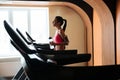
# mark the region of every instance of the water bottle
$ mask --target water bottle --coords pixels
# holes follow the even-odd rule
[[[52,37],[49,37],[49,42],[52,42],[53,41]],[[50,49],[54,49],[54,46],[52,45],[50,45]]]

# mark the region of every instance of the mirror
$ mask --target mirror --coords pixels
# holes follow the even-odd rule
[[[86,28],[80,15],[80,13],[79,15],[76,11],[69,7],[64,5],[60,6],[62,5],[50,5],[50,2],[49,5],[46,1],[46,3],[37,3],[37,1],[33,2],[32,1],[32,5],[29,1],[25,2],[20,2],[22,3],[17,2],[13,2],[13,4],[10,4],[12,6],[16,6],[16,5],[20,6],[29,7],[48,7],[49,9],[49,26],[50,36],[54,36],[55,30],[55,29],[52,24],[53,19],[54,21],[55,16],[61,16],[67,20],[67,26],[65,34],[69,36],[68,37],[70,42],[66,49],[77,49],[78,51],[78,53],[86,53],[87,51],[87,47],[86,49],[87,45],[86,30]],[[9,4],[5,4],[6,5],[8,6]],[[4,6],[4,3],[3,5],[1,6]]]

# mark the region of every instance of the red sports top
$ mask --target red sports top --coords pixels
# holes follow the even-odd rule
[[[53,39],[53,42],[58,43],[58,44],[63,42],[63,40],[59,32],[60,31],[56,31],[56,33]]]

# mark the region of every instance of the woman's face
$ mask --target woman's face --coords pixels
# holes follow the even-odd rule
[[[58,24],[56,17],[53,21],[53,26],[57,26],[57,22]]]
[[[59,28],[61,28],[61,24],[56,17],[53,21],[53,26]]]

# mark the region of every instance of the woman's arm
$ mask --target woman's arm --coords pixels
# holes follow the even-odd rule
[[[69,41],[68,37],[69,36],[65,35],[64,30],[60,30],[60,34],[63,40],[63,43],[61,44],[68,45]]]

